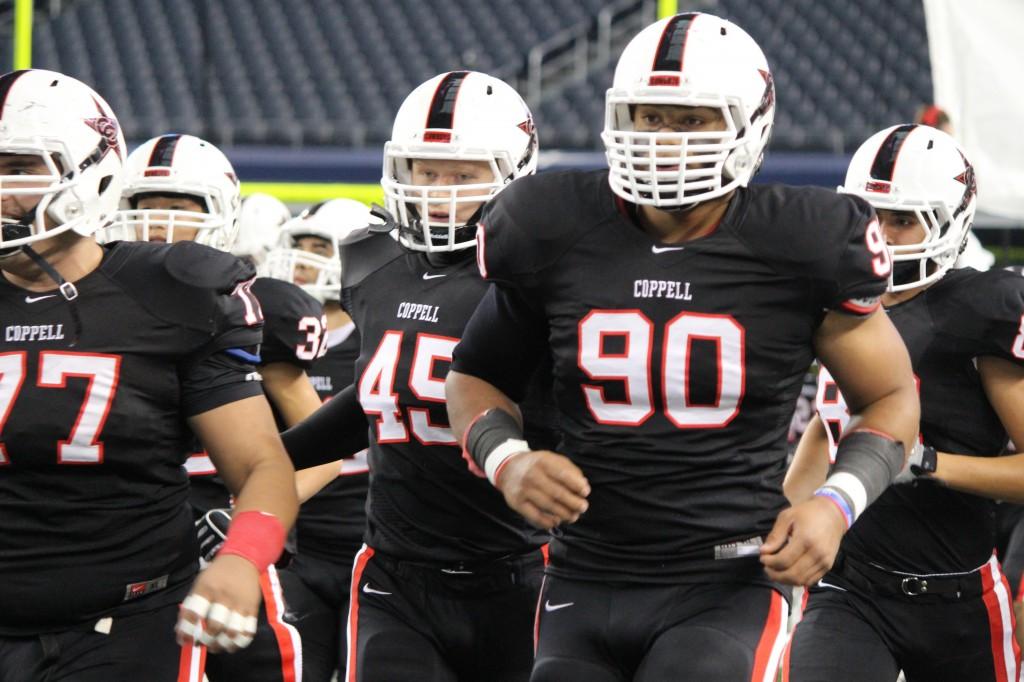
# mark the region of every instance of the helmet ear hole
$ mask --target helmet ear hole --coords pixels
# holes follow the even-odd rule
[[[98,187],[98,194],[103,194],[108,188],[113,179],[113,175],[106,175],[99,180]]]

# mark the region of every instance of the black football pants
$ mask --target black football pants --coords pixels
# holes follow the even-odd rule
[[[957,579],[958,591],[947,594],[922,593],[919,581],[894,576],[890,579],[874,571],[845,563],[810,589],[802,619],[793,630],[783,666],[783,679],[793,682],[894,682],[902,668],[908,682],[1017,682],[1020,654],[1013,637],[1013,624],[1009,588],[994,559],[972,575]],[[928,579],[936,590],[953,579]]]
[[[572,580],[549,575],[545,579],[539,610],[539,632],[537,656],[531,682],[565,682],[571,680],[599,682],[774,682],[785,640],[789,602],[770,586],[739,583],[716,583],[673,585],[630,585]]]
[[[484,565],[427,565],[394,560],[366,547],[356,556],[352,579],[348,634],[349,660],[347,668],[347,682],[389,682],[411,680],[418,682],[527,682],[533,658],[533,636],[537,596],[543,572],[543,558],[540,551],[512,559],[491,562]]]

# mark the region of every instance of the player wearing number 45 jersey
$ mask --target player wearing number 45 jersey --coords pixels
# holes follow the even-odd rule
[[[235,651],[251,643],[260,601],[259,573],[278,556],[296,509],[293,477],[251,361],[260,341],[262,321],[247,289],[255,271],[232,257],[198,244],[157,245],[121,242],[101,247],[91,236],[114,212],[121,192],[125,146],[116,119],[98,94],[74,79],[50,71],[19,71],[0,77],[0,196],[3,224],[0,240],[0,318],[5,328],[0,340],[0,515],[7,526],[0,541],[0,676],[5,680],[198,680],[203,643],[210,651]],[[193,431],[201,438],[238,499],[235,520],[218,557],[196,577],[198,555],[183,464]]]
[[[916,428],[917,404],[909,360],[890,322],[875,309],[891,265],[871,209],[864,201],[810,188],[746,186],[761,160],[774,114],[774,88],[767,62],[755,42],[738,26],[707,14],[681,14],[647,27],[625,47],[608,97],[604,137],[611,171],[567,172],[520,179],[488,205],[481,219],[477,259],[484,277],[493,283],[458,344],[446,391],[451,422],[472,458],[517,510],[539,526],[553,528],[548,574],[542,595],[534,681],[772,681],[784,639],[787,604],[777,583],[807,583],[825,572],[851,519],[876,497],[899,470]],[[844,389],[852,393],[862,429],[839,454],[836,474],[815,498],[787,510],[782,490],[788,426],[802,379],[815,354],[829,358]],[[513,402],[523,394],[523,377],[549,352],[554,358],[555,397],[564,438],[558,455],[523,437]]]
[[[531,114],[517,93],[504,82],[484,74],[464,71],[442,74],[417,87],[406,99],[396,117],[392,138],[386,147],[383,184],[389,210],[399,224],[373,227],[365,237],[342,246],[342,302],[362,336],[354,386],[333,398],[320,412],[343,412],[351,400],[362,406],[353,430],[364,435],[370,426],[370,478],[365,546],[355,557],[348,625],[348,680],[507,681],[527,680],[532,662],[533,620],[541,577],[543,535],[506,506],[492,486],[469,470],[445,418],[444,378],[463,327],[487,288],[474,266],[476,219],[480,206],[517,177],[533,173],[538,149]],[[289,433],[284,435],[291,455],[296,453]],[[341,431],[342,418],[331,420],[334,431]],[[329,455],[338,439],[327,437]]]
[[[802,622],[795,629],[785,670],[792,681],[881,682],[895,680],[901,668],[909,682],[956,680],[1016,682],[1020,656],[1014,641],[1010,591],[992,551],[996,529],[993,499],[1024,501],[1024,455],[996,458],[1006,448],[1008,431],[1016,443],[1024,437],[1024,279],[1007,271],[950,270],[968,236],[976,205],[975,172],[964,154],[947,134],[927,126],[900,125],[874,134],[854,155],[842,191],[868,199],[879,214],[896,265],[882,304],[907,345],[920,386],[922,446],[914,453],[910,466],[845,536],[834,568],[811,589]],[[830,450],[848,428],[844,397],[824,368],[819,379],[818,414],[802,439],[786,483],[787,496],[797,502],[824,478]]]

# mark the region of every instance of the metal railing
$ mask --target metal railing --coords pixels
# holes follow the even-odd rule
[[[529,104],[535,106],[568,84],[583,80],[591,73],[607,65],[618,54],[618,49],[638,30],[656,18],[657,6],[656,0],[618,0],[600,11],[596,17],[566,29],[532,48],[527,54],[524,65],[514,77]]]

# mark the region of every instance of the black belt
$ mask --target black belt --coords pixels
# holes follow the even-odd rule
[[[467,587],[475,590],[516,586],[528,582],[530,573],[538,573],[543,570],[544,558],[541,549],[519,555],[509,555],[492,560],[456,562],[429,562],[404,560],[376,551],[371,561],[378,561],[395,575],[414,580],[426,580],[434,584],[441,584],[450,588]]]
[[[980,569],[966,573],[947,575],[916,575],[889,571],[865,562],[840,554],[832,570],[854,586],[875,594],[915,598],[933,596],[956,599],[974,598],[980,596],[984,590]]]

